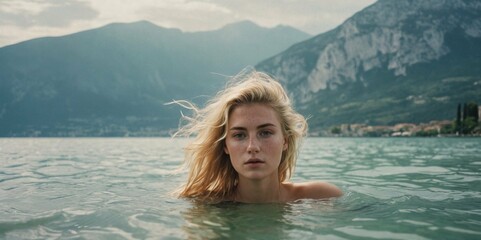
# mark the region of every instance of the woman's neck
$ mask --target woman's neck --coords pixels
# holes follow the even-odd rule
[[[277,177],[273,178],[269,178],[260,180],[256,180],[246,179],[241,177],[239,180],[234,197],[234,201],[248,203],[267,203],[280,202],[282,198],[282,187]]]

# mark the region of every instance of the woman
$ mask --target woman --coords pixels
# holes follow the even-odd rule
[[[264,73],[252,71],[241,80],[237,78],[214,98],[208,102],[205,108],[199,110],[189,103],[184,101],[175,102],[194,111],[193,117],[183,117],[189,122],[176,135],[195,135],[195,139],[186,146],[185,153],[185,160],[189,170],[188,182],[180,189],[179,196],[214,202],[229,201],[252,203],[286,202],[309,198],[314,199],[337,197],[343,194],[336,186],[321,182],[293,183],[287,182],[293,172],[301,139],[307,131],[307,123],[304,117],[294,111],[291,106],[290,101],[281,85]]]

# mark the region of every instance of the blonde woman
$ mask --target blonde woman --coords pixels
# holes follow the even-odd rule
[[[204,201],[214,202],[231,201],[247,203],[261,203],[288,202],[300,199],[315,199],[337,197],[342,195],[341,190],[335,186],[328,183],[319,182],[295,183],[288,182],[295,166],[297,154],[301,139],[307,131],[307,123],[304,117],[293,110],[289,98],[280,84],[269,76],[260,72],[252,71],[240,78],[236,77],[202,109],[198,109],[188,102],[182,101],[175,102],[194,111],[193,117],[183,117],[188,123],[178,131],[176,135],[195,135],[194,140],[185,147],[185,162],[189,172],[187,183],[179,191],[179,196]]]

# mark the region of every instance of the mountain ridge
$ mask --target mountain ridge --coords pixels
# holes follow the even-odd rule
[[[155,128],[159,131],[176,126],[179,112],[163,104],[174,99],[187,99],[199,103],[204,101],[197,96],[210,95],[222,85],[226,78],[211,74],[211,71],[226,75],[232,75],[247,65],[252,65],[265,58],[286,48],[294,42],[307,38],[309,35],[298,32],[282,32],[284,41],[273,42],[280,31],[259,27],[239,29],[237,39],[222,38],[223,34],[221,30],[199,33],[186,33],[176,29],[163,28],[146,21],[130,23],[114,23],[102,27],[60,37],[39,38],[0,48],[0,136],[27,135],[34,131],[42,135],[55,134],[57,130],[65,134],[72,132],[81,136],[82,126],[87,129],[103,128],[110,125],[118,132],[126,132],[131,126],[135,132],[140,128],[148,129]],[[254,45],[249,42],[254,33],[264,37]],[[108,135],[108,130],[104,129],[102,133]]]
[[[311,120],[313,128],[325,128],[336,124],[351,123],[391,124],[407,121],[416,122],[450,119],[458,102],[481,101],[481,96],[474,91],[479,89],[476,83],[481,75],[478,70],[481,48],[481,21],[479,1],[400,1],[385,0],[379,1],[359,12],[331,31],[318,35],[295,45],[283,52],[258,64],[256,67],[273,75],[285,85],[298,108],[304,113],[315,115]],[[454,84],[445,85],[450,91],[430,89],[442,88],[441,80],[453,77],[466,78],[468,87]],[[425,97],[424,104],[412,99]],[[440,102],[435,99],[449,99]]]

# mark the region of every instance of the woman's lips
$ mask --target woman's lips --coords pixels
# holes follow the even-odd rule
[[[264,164],[265,162],[259,159],[249,159],[248,161],[243,164],[248,165],[253,165]]]

